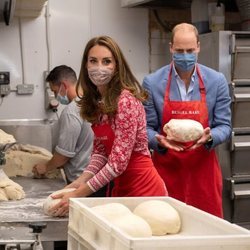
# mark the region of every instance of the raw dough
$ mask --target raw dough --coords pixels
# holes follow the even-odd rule
[[[10,177],[22,176],[29,177],[33,177],[34,174],[32,172],[33,166],[39,163],[43,164],[47,162],[51,159],[52,155],[49,151],[43,148],[37,146],[26,144],[17,144],[8,149],[5,155],[6,159],[6,165],[4,166],[4,170],[6,174]],[[63,178],[59,169],[56,169],[45,174],[44,178]]]
[[[70,192],[75,190],[75,188],[66,188],[64,189],[58,190],[49,195],[45,200],[43,204],[43,210],[46,215],[53,216],[57,216],[54,214],[55,213],[48,211],[62,200],[60,199],[54,199],[50,196],[59,194],[63,193]]]
[[[115,218],[117,219],[112,220],[112,223],[124,232],[126,233],[132,237],[151,237],[152,235],[152,231],[150,225],[142,218],[132,213],[130,213],[123,216]]]
[[[6,178],[0,179],[0,201],[15,200],[23,199],[25,197],[25,193],[22,187],[17,183],[13,181],[6,176]]]
[[[0,144],[7,144],[16,142],[15,138],[11,135],[9,134],[8,134],[2,130],[0,128]]]
[[[204,131],[202,124],[194,120],[188,119],[171,119],[169,122],[164,125],[163,130],[167,135],[168,139],[180,142],[189,142],[197,140],[203,135],[203,129]]]
[[[153,235],[160,236],[160,235],[171,234],[175,234],[179,232],[181,227],[181,220],[179,215],[176,209],[166,202],[165,201],[155,200],[151,200],[140,203],[133,211],[133,213],[141,217],[148,222],[152,230]]]
[[[112,221],[120,217],[122,217],[128,214],[132,214],[132,213],[129,208],[128,208],[124,205],[120,203],[107,203],[109,204],[99,205],[91,208],[95,211],[94,212],[102,216],[109,221]]]
[[[133,237],[148,237],[152,236],[152,231],[149,225],[145,220],[140,217],[133,214],[129,208],[124,205],[120,203],[107,203],[107,204],[95,206],[96,207],[92,207],[93,211],[97,214],[108,220],[109,223],[111,223],[116,226],[124,232]]]

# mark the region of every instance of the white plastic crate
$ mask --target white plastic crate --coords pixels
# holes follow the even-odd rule
[[[70,203],[68,234],[68,250],[82,250],[86,249],[91,250],[93,249],[104,250],[184,250],[250,250],[250,231],[212,215],[207,213],[169,197],[133,197],[129,198],[71,198]],[[153,199],[162,200],[167,202],[175,208],[180,214],[182,223],[181,232],[175,235],[155,236],[147,238],[134,238],[127,235],[100,216],[96,215],[90,207],[115,202],[121,203],[132,210],[139,204],[144,201]]]

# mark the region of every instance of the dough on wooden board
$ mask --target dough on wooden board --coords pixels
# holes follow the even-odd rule
[[[56,216],[53,212],[49,211],[51,208],[58,204],[61,200],[62,199],[53,199],[51,196],[63,193],[70,192],[76,190],[75,188],[66,188],[64,189],[58,190],[49,195],[45,200],[43,204],[43,210],[46,215],[52,216]]]
[[[169,122],[164,125],[163,130],[167,135],[168,139],[180,142],[186,142],[195,141],[199,139],[203,134],[204,129],[203,128],[202,124],[194,120],[188,119],[171,119]]]
[[[175,234],[179,232],[181,227],[181,220],[179,214],[175,208],[166,202],[165,201],[155,200],[151,200],[140,203],[134,210],[133,213],[141,217],[148,222],[152,230],[153,235],[158,236],[169,234]]]

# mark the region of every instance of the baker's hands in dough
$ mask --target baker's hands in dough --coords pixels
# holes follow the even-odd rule
[[[34,174],[34,178],[45,178],[45,174],[47,173],[47,165],[42,163],[38,164],[37,164],[33,167],[32,172]]]
[[[203,134],[202,135],[198,140],[192,142],[195,143],[190,147],[187,148],[184,144],[178,142],[162,135],[158,134],[155,135],[159,145],[164,148],[171,149],[179,152],[180,151],[189,150],[193,150],[207,143],[211,136],[211,129],[208,127],[203,130]]]
[[[69,199],[71,198],[82,197],[86,197],[93,193],[93,192],[86,183],[82,183],[75,191],[65,193],[61,193],[56,195],[52,195],[50,196],[54,199],[61,199],[61,200],[58,204],[51,208],[51,212],[52,212],[56,215],[54,216],[62,217],[67,215],[69,211]],[[70,184],[66,187],[69,188]]]

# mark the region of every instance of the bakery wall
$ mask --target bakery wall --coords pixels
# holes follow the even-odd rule
[[[149,72],[148,18],[148,10],[139,8],[135,8],[129,9],[120,7],[120,1],[116,0],[49,0],[47,9],[50,14],[46,20],[46,10],[45,6],[38,18],[22,17],[14,17],[9,26],[0,22],[0,71],[9,71],[11,92],[6,97],[0,97],[0,120],[11,119],[51,119],[56,118],[56,114],[45,109],[45,99],[44,72],[50,70],[54,67],[61,64],[66,64],[72,67],[79,74],[81,59],[84,47],[87,41],[94,36],[101,35],[108,35],[112,37],[117,41],[124,53],[132,69],[139,81],[142,81],[143,76]],[[28,95],[18,95],[16,89],[18,84],[31,84],[35,87],[33,93]],[[61,110],[64,107],[59,107],[59,114]],[[49,39],[46,39],[46,31]]]

